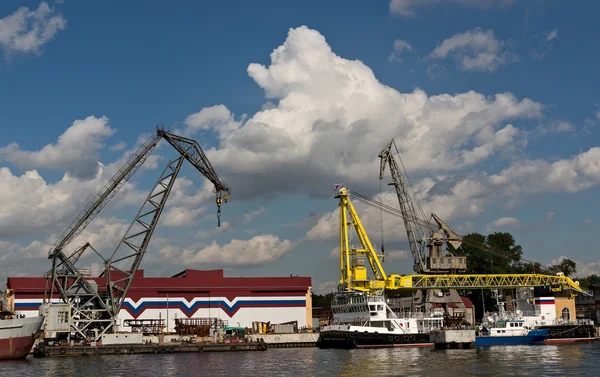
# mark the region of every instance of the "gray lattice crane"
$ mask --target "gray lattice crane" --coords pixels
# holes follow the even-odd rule
[[[379,154],[380,162],[380,179],[384,178],[386,166],[389,166],[391,177],[390,185],[394,186],[397,196],[414,263],[413,268],[416,273],[434,273],[461,272],[466,271],[466,257],[458,257],[450,255],[444,255],[444,244],[449,242],[455,249],[461,246],[461,240],[435,213],[431,216],[439,228],[434,230],[429,221],[423,221],[426,217],[413,190],[399,155],[394,139],[392,139]],[[398,156],[400,163],[399,165],[394,156],[394,150]]]
[[[58,301],[68,305],[68,312],[60,318],[67,318],[70,323],[69,331],[81,338],[98,340],[108,330],[115,329],[116,318],[123,304],[132,281],[139,267],[184,160],[188,160],[194,167],[214,185],[213,191],[216,195],[218,227],[220,226],[221,206],[231,193],[231,188],[217,174],[206,156],[196,141],[169,132],[158,126],[156,132],[139,148],[86,206],[54,244],[48,255],[52,262],[52,269],[49,273],[49,286],[46,293],[45,302],[47,308],[53,308],[48,304],[57,301],[53,296],[57,292],[59,296]],[[87,243],[68,256],[63,251],[86,227],[108,203],[146,160],[161,139],[164,139],[177,150],[180,156],[174,160],[170,161],[146,199],[127,231],[110,257],[105,258]],[[88,246],[102,259],[104,270],[99,278],[93,279],[85,276],[75,265]],[[47,332],[53,331],[47,328]]]

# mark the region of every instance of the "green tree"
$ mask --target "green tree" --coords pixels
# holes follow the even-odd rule
[[[562,258],[557,264],[549,266],[549,271],[553,273],[557,273],[562,272],[566,276],[570,276],[575,273],[577,272],[576,267],[576,262],[567,258]]]
[[[331,302],[333,297],[333,293],[329,293],[324,295],[316,294],[312,293],[312,306],[315,307],[324,307],[328,308],[331,307]]]
[[[592,274],[582,278],[575,278],[573,279],[579,281],[580,285],[580,286],[583,290],[587,290],[593,283],[600,282],[600,277],[596,274]]]
[[[516,244],[514,237],[510,233],[502,232],[496,232],[486,236],[486,244],[492,252],[492,260],[491,273],[498,274],[502,274],[511,273],[519,267],[520,261],[522,254],[522,247]]]
[[[467,273],[476,274],[483,274],[490,273],[490,268],[492,261],[490,254],[483,251],[485,248],[486,237],[478,233],[471,233],[464,236],[462,245],[460,249],[453,252],[456,255],[462,255],[466,257],[467,269]]]

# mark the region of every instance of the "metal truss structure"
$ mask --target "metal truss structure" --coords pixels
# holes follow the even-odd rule
[[[349,191],[345,188],[341,188],[336,191],[335,197],[339,198],[340,220],[340,285],[344,291],[356,291],[374,295],[382,294],[384,290],[411,289],[474,289],[517,288],[541,286],[549,287],[554,291],[568,290],[572,293],[578,293],[585,294],[578,283],[561,274],[555,275],[531,274],[492,274],[484,275],[462,274],[409,275],[387,274],[380,263],[382,255],[376,253],[349,197]],[[354,228],[361,244],[361,248],[351,248],[348,240],[350,228]],[[373,277],[369,279],[364,261],[366,257],[371,268]]]
[[[193,140],[170,133],[159,126],[156,131],[129,159],[80,213],[55,243],[48,256],[52,261],[52,270],[47,273],[48,283],[44,303],[47,309],[55,302],[54,296],[58,295],[61,302],[68,304],[70,309],[68,318],[72,319],[69,332],[77,338],[98,341],[103,333],[116,329],[116,319],[125,299],[130,286],[143,258],[184,160],[188,160],[193,166],[213,184],[216,197],[218,225],[220,227],[221,204],[227,201],[231,189],[217,174],[197,142]],[[180,156],[168,164],[143,204],[129,228],[110,257],[105,258],[87,243],[77,249],[71,254],[67,256],[64,251],[66,246],[75,239],[108,203],[146,160],[161,139],[164,139],[176,149]],[[102,259],[104,270],[100,276],[93,279],[85,275],[76,267],[76,263],[89,247]]]

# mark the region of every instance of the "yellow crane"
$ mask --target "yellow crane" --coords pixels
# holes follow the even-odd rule
[[[569,290],[571,294],[586,293],[579,287],[579,283],[560,273],[556,275],[532,274],[422,274],[409,275],[386,274],[381,262],[382,255],[376,253],[354,206],[349,197],[349,191],[344,187],[336,189],[334,197],[339,199],[340,231],[340,283],[346,291],[353,291],[364,292],[368,294],[382,294],[384,290],[413,289],[507,289],[541,286],[549,287],[554,291]],[[349,240],[349,233],[351,226],[355,231],[361,245],[360,249],[351,247]],[[369,263],[373,276],[369,278],[365,261]]]

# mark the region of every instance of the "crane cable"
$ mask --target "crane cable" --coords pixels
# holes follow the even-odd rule
[[[368,197],[352,190],[351,194],[365,204],[377,208],[381,211],[397,217],[403,218],[403,214],[398,209]],[[476,248],[489,254],[509,260],[514,260],[503,252],[495,249],[487,245],[481,244],[481,245],[473,241],[465,240],[463,235],[456,233],[463,243]],[[416,217],[410,219],[412,220],[426,226],[431,227],[431,223],[423,219]],[[521,257],[518,262],[530,263],[535,270],[537,261],[535,262]],[[542,272],[547,269],[542,266],[540,268]]]
[[[381,254],[382,256],[381,261],[384,262],[385,260],[384,236],[383,213],[383,208],[384,207],[380,206],[380,228],[381,248]],[[382,191],[381,180],[379,180],[379,194],[380,204],[383,204],[382,201],[383,200],[382,195]]]

